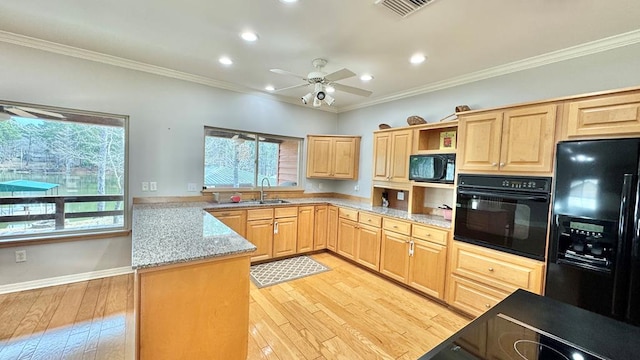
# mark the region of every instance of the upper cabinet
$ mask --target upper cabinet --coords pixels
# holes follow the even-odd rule
[[[322,136],[308,135],[307,160],[307,178],[349,179],[354,180],[358,179],[358,168],[359,160],[360,140],[360,136]]]
[[[374,133],[373,170],[373,180],[400,182],[408,182],[408,173],[409,155],[411,154],[413,133],[413,129],[405,129],[401,130],[387,130]]]
[[[570,102],[568,104],[568,113],[566,117],[567,126],[566,133],[567,138],[589,137],[607,135],[627,135],[631,134],[635,135],[640,134],[640,93],[636,91],[637,92],[617,95],[606,95]]]
[[[484,172],[551,173],[553,169],[554,139],[555,134],[557,106],[553,104],[532,106],[467,115],[461,115],[458,126],[459,134],[459,142],[457,164],[459,171]]]

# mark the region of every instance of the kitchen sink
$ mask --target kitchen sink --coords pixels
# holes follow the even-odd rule
[[[259,204],[286,204],[290,202],[288,201],[287,201],[279,199],[270,199],[268,200],[258,201]]]

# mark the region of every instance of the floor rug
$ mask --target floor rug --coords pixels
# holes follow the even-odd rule
[[[255,285],[260,288],[319,273],[331,270],[328,267],[307,256],[300,256],[298,257],[290,258],[251,266],[250,271],[251,278]]]

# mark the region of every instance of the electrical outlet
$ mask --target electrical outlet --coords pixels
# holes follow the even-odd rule
[[[354,186],[354,190],[356,191],[359,191],[360,187],[359,184],[357,184]]]
[[[21,262],[26,262],[27,260],[26,250],[16,250],[15,253],[15,259],[16,263]]]
[[[405,199],[404,192],[400,191],[397,194],[397,200],[403,201]]]
[[[142,182],[142,191],[145,192],[149,191],[149,182]]]
[[[320,182],[318,184],[318,189],[321,189],[319,190],[323,189],[323,184],[324,183]]]
[[[197,184],[195,183],[188,183],[187,190],[189,192],[196,192],[197,190]]]
[[[149,185],[149,190],[152,191],[157,191],[157,182],[150,182]]]

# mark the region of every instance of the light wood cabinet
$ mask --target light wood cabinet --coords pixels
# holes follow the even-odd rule
[[[457,164],[459,171],[538,173],[551,173],[553,169],[557,105],[546,105],[522,107],[504,111],[496,111],[478,114],[462,115],[459,121],[459,142]]]
[[[324,136],[308,135],[307,160],[307,178],[318,178],[349,179],[356,180],[358,176],[360,137],[354,136]]]
[[[337,253],[347,258],[351,259],[355,259],[357,231],[357,222],[343,218],[339,218],[338,228],[337,249]]]
[[[381,247],[381,228],[364,224],[357,224],[358,235],[357,233],[355,260],[366,267],[377,271],[379,270]]]
[[[446,271],[445,270],[447,254],[445,246],[418,239],[414,237],[410,243],[410,249],[409,268],[407,284],[427,294],[440,299],[444,299]]]
[[[413,130],[408,129],[404,130],[384,131],[374,133],[373,168],[373,180],[397,182],[408,182],[408,174],[409,156],[412,150],[412,146]]]
[[[315,205],[314,230],[314,244],[313,249],[318,250],[327,248],[327,239],[329,231],[328,226],[328,205]]]
[[[274,213],[272,208],[262,208],[260,209],[250,209],[246,211],[247,216],[246,235],[246,239],[253,243],[257,248],[250,261],[257,261],[269,259],[273,257],[273,215]]]
[[[404,235],[383,229],[382,236],[382,240],[380,262],[380,272],[396,280],[405,283],[407,278],[409,269],[409,256],[410,236]]]
[[[544,279],[544,272],[545,266],[543,262],[538,261],[466,243],[455,241],[452,246],[450,254],[450,280],[447,292],[447,303],[474,315],[479,315],[519,288],[527,290],[537,294],[542,294]],[[484,305],[473,307],[471,303],[476,300]]]
[[[627,135],[640,134],[640,92],[629,93],[616,95],[605,95],[577,101],[569,102],[568,107],[568,114],[566,119],[567,125],[567,138],[573,138],[608,135],[619,135],[623,136]]]
[[[246,238],[246,225],[247,219],[246,210],[230,210],[228,211],[211,211],[210,213],[219,220],[241,236]]]
[[[296,254],[297,250],[298,224],[298,208],[294,207],[282,207],[276,209],[273,227],[273,256],[276,257],[286,256]]]
[[[138,331],[137,352],[139,360],[188,359],[226,359],[235,360],[246,359],[247,353],[249,318],[249,270],[250,264],[249,255],[240,256],[136,270],[136,279],[135,283],[137,295],[136,310]]]
[[[337,252],[338,225],[338,207],[330,205],[327,210],[327,249],[332,251]]]
[[[315,206],[302,206],[298,208],[297,253],[313,251],[314,249],[314,235],[315,231],[314,227],[315,221]]]

